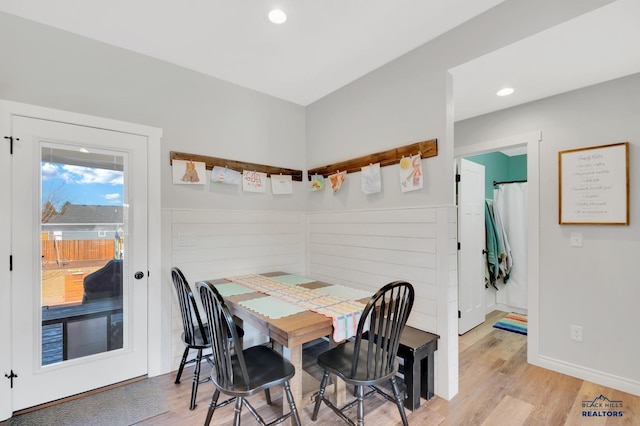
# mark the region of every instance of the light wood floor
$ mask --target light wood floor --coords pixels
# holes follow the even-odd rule
[[[526,363],[526,336],[492,328],[493,324],[507,313],[495,312],[488,316],[486,322],[460,338],[460,392],[450,401],[435,397],[430,401],[422,400],[421,408],[413,412],[407,411],[410,425],[498,425],[502,426],[533,425],[547,426],[574,425],[640,425],[640,397],[635,396],[530,365]],[[179,425],[203,425],[213,388],[211,383],[201,383],[198,395],[198,405],[195,410],[189,412],[190,382],[190,369],[185,372],[181,384],[174,385],[174,373],[164,376],[170,411],[141,423],[146,426]],[[365,402],[365,423],[372,425],[401,425],[400,417],[394,404],[386,402],[381,398],[375,397]],[[594,401],[600,394],[612,400],[622,401],[622,417],[582,417],[582,401]],[[345,424],[323,405],[318,419],[315,423],[310,420],[312,405],[308,405],[300,410],[302,424],[328,426]],[[274,404],[270,407],[266,405],[262,394],[253,397],[252,401],[260,414],[267,419],[281,411],[282,397],[278,390],[273,393]],[[216,410],[212,424],[219,425],[233,424],[233,405]],[[249,413],[243,413],[242,424],[249,425],[256,424]],[[313,359],[306,365],[313,366]]]
[[[640,425],[640,397],[635,396],[530,365],[526,364],[526,336],[493,328],[493,324],[506,313],[496,311],[488,316],[485,323],[459,338],[460,354],[460,380],[459,393],[450,401],[435,397],[429,401],[423,400],[420,409],[414,412],[407,411],[410,425],[498,425],[502,426],[535,425],[554,426],[567,425]],[[181,385],[174,385],[175,374],[166,375],[166,387],[171,411],[138,424],[148,426],[203,425],[213,387],[211,383],[201,384],[198,394],[198,406],[192,412],[188,409],[190,394],[190,369],[184,373]],[[365,422],[371,425],[401,425],[400,418],[395,405],[377,396],[365,402]],[[622,408],[612,409],[623,412],[623,417],[582,417],[582,401],[592,401],[602,394],[610,400],[622,401]],[[302,424],[329,426],[345,424],[323,405],[318,419],[315,423],[310,420],[312,405],[308,405],[300,410]],[[273,391],[274,405],[266,406],[263,395],[257,395],[251,400],[260,414],[267,419],[281,410],[282,397],[280,391]],[[219,425],[233,424],[233,405],[216,410],[212,424]],[[305,359],[305,369],[316,375],[320,374],[314,365],[314,360]],[[242,422],[248,425],[256,424],[249,414],[244,412]]]
[[[496,311],[488,316],[485,323],[459,338],[460,353],[459,357],[460,375],[459,392],[450,402],[435,396],[431,401],[422,400],[421,407],[414,412],[406,411],[410,425],[518,426],[523,425],[560,426],[575,426],[640,425],[640,397],[635,396],[530,365],[526,364],[526,336],[492,328],[493,324],[506,313]],[[180,385],[174,384],[175,372],[160,377],[166,393],[170,411],[137,424],[139,426],[203,425],[213,388],[211,382],[200,384],[196,410],[189,411],[192,368],[186,368]],[[365,403],[365,422],[369,425],[401,425],[400,416],[395,405],[375,395]],[[601,395],[613,401],[621,401],[622,407],[610,410],[623,412],[623,417],[582,417],[582,401],[592,401]],[[299,408],[302,425],[332,426],[344,424],[329,408],[323,405],[316,423],[310,420],[312,404]],[[282,395],[279,389],[272,389],[273,406],[267,406],[262,393],[251,398],[251,403],[268,422],[282,410]],[[322,373],[315,362],[318,353],[325,349],[321,343],[304,349],[304,370],[319,378]],[[212,424],[218,426],[231,425],[233,418],[233,404],[216,410]],[[241,424],[255,426],[255,422],[245,408]],[[208,367],[203,365],[203,378]],[[355,411],[349,414],[355,419]]]

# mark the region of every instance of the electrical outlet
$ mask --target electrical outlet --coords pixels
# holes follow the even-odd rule
[[[571,339],[575,341],[582,341],[582,327],[580,326],[575,325],[571,325]]]

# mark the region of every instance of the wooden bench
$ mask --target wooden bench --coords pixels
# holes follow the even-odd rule
[[[405,361],[400,371],[404,374],[404,381],[406,388],[406,397],[404,404],[407,409],[414,411],[420,407],[420,398],[422,397],[428,400],[434,396],[434,353],[437,349],[438,335],[423,331],[406,325],[401,337],[397,355]]]

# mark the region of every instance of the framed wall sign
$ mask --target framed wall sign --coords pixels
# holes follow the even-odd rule
[[[562,151],[558,152],[559,170],[559,224],[596,224],[629,225],[629,161],[628,156],[629,146],[628,142]]]

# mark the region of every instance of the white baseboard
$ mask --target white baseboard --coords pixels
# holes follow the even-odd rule
[[[527,315],[527,309],[512,306],[499,303],[497,303],[493,306],[493,310],[499,310],[505,312],[511,312],[524,315]]]
[[[640,397],[640,382],[626,378],[606,373],[570,363],[546,356],[539,355],[536,362],[528,361],[531,363],[540,367],[561,373],[584,380],[624,392]]]

